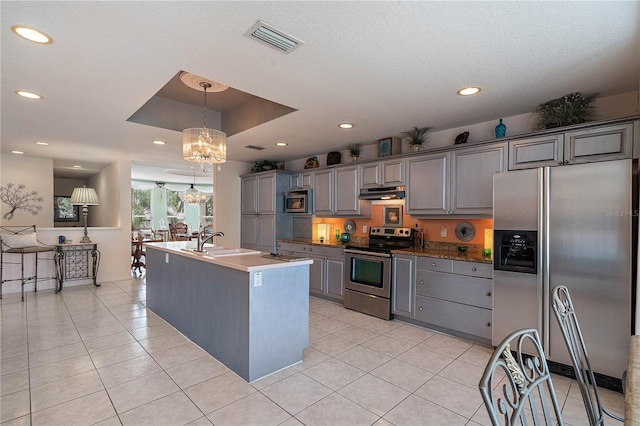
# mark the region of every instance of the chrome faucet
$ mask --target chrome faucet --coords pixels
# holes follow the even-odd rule
[[[199,252],[203,252],[203,247],[206,242],[212,240],[212,238],[216,237],[220,237],[224,236],[224,232],[215,232],[207,236],[206,235],[204,230],[197,234],[197,247],[196,251]]]

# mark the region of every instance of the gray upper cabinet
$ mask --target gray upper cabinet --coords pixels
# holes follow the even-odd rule
[[[364,202],[358,199],[360,186],[359,182],[359,168],[355,165],[332,168],[316,172],[314,178],[315,182],[314,197],[315,212],[316,216],[331,216],[335,215],[344,216],[365,216],[370,214],[370,202]]]
[[[314,186],[314,173],[311,171],[305,171],[296,173],[289,176],[289,189],[293,190],[306,189],[312,189]]]
[[[360,176],[361,188],[371,188],[389,186],[400,186],[404,185],[404,159],[393,159],[374,163],[362,164],[360,167]]]
[[[435,154],[430,154],[418,157],[411,157],[406,160],[407,180],[406,213],[413,215],[439,215],[448,214],[449,206],[450,202],[449,197],[449,152],[442,152]]]
[[[243,178],[241,182],[241,198],[242,196],[241,210],[242,214],[276,214],[276,173],[263,176],[253,176]]]
[[[509,170],[513,170],[530,168],[615,160],[633,158],[634,132],[637,122],[630,122],[621,124],[602,126],[531,138],[511,141],[509,143]]]
[[[477,146],[407,159],[407,197],[406,206],[408,214],[421,216],[430,215],[451,215],[456,214],[491,215],[492,211],[493,191],[493,173],[506,170],[507,164],[507,143],[502,143]]]
[[[493,173],[507,171],[507,142],[451,151],[451,214],[474,214],[491,215],[493,207]]]
[[[314,178],[315,181],[313,194],[314,198],[314,206],[315,214],[319,216],[326,216],[334,214],[334,205],[333,198],[334,194],[335,176],[333,169],[328,169],[316,172]]]
[[[564,141],[564,134],[555,134],[546,136],[517,140],[509,142],[509,170],[513,170],[540,167],[560,165],[563,163]]]
[[[634,131],[634,123],[623,124],[568,132],[565,135],[565,164],[574,164],[601,161],[606,161],[632,158],[632,154]]]

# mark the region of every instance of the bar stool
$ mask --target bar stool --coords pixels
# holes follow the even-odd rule
[[[50,252],[55,252],[55,246],[49,246],[42,244],[37,240],[36,227],[33,225],[28,227],[14,226],[6,226],[0,227],[0,299],[2,299],[2,287],[5,282],[21,281],[21,300],[24,300],[24,285],[30,281],[34,281],[34,291],[37,291],[38,273],[38,257],[39,253]],[[21,273],[20,278],[4,279],[4,273],[5,264],[21,264]],[[34,261],[34,271],[32,276],[25,277],[25,255],[33,255]],[[12,262],[4,260],[9,255],[18,255],[21,262]],[[53,279],[57,277],[46,277],[46,279]]]

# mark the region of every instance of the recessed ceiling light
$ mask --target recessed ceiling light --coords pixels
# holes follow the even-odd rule
[[[354,127],[355,126],[351,123],[341,123],[340,125],[339,123],[339,128],[344,129],[350,129]]]
[[[42,99],[42,96],[36,93],[27,91],[20,90],[16,90],[15,93],[20,96],[26,98],[31,99],[38,100]]]
[[[281,147],[282,147],[289,145],[285,142],[276,142],[275,145]]]
[[[81,165],[73,165],[72,168],[79,169],[83,168],[83,166]]]
[[[34,143],[38,145],[45,146],[49,146],[50,144],[46,142],[42,141],[35,141]]]
[[[24,154],[24,152],[22,151],[16,150],[12,150],[11,153],[16,154]]]
[[[480,92],[482,88],[478,87],[466,87],[457,91],[457,94],[463,96],[469,96],[474,95]]]
[[[12,31],[19,36],[27,40],[41,44],[52,44],[52,38],[47,34],[32,28],[20,25],[15,25],[11,27]]]
[[[165,141],[159,140],[152,140],[153,144],[160,145],[165,145],[166,143]]]

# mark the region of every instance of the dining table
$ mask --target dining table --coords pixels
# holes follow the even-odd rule
[[[629,357],[626,382],[625,397],[625,426],[640,426],[640,335],[632,335],[630,339]]]

